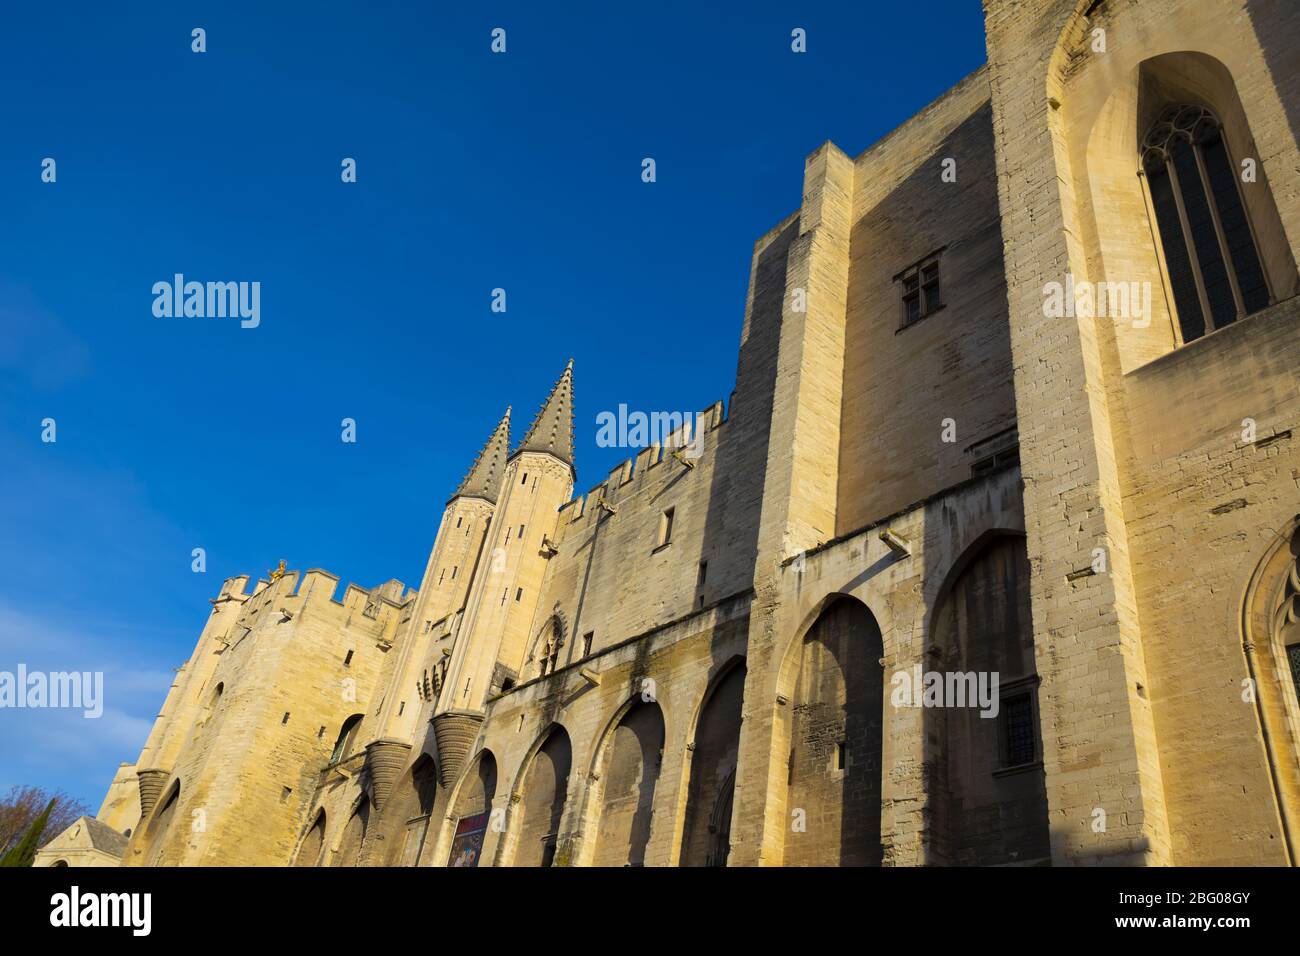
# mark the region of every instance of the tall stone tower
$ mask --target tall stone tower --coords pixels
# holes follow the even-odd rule
[[[479,570],[475,577],[458,640],[447,670],[446,683],[433,718],[444,785],[454,780],[483,720],[488,699],[517,683],[539,610],[538,601],[550,552],[546,542],[554,537],[560,509],[570,498],[574,484],[572,363],[571,359],[522,441],[506,462],[500,495]]]
[[[509,407],[445,508],[410,621],[406,638],[401,642],[385,685],[402,690],[418,684],[421,671],[427,668],[430,648],[443,620],[463,608],[470,588],[481,563],[484,544],[498,500],[509,453],[511,411]],[[375,782],[389,783],[406,761],[417,729],[418,708],[401,706],[402,693],[390,693],[385,701],[377,725],[377,740],[370,745]]]

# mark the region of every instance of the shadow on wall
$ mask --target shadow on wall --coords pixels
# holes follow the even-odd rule
[[[746,669],[743,659],[737,659],[717,676],[706,693],[694,736],[687,804],[679,866],[725,866],[730,850],[731,822]]]
[[[753,583],[758,551],[759,525],[767,462],[789,249],[799,231],[797,216],[758,252],[753,269],[748,325],[744,332],[738,358],[736,385],[716,452],[703,538],[705,550],[700,559],[707,561],[713,578],[703,581],[704,603],[747,589]]]
[[[785,840],[783,860],[785,866],[879,866],[883,858],[880,829],[883,755],[884,674],[879,662],[884,653],[880,626],[866,605],[855,598],[839,595],[826,606],[805,637],[799,650],[799,669],[790,710],[787,810],[791,821]]]
[[[1050,858],[1046,788],[1043,764],[1030,599],[1030,568],[1023,536],[995,533],[975,542],[956,563],[938,598],[925,653],[925,671],[949,675],[975,675],[976,683],[963,683],[964,702],[949,699],[924,709],[927,778],[932,810],[926,863],[941,865],[986,865],[1048,863]],[[997,675],[997,716],[987,717],[980,701],[968,699],[981,675]]]
[[[568,733],[562,726],[554,725],[548,732],[545,740],[530,762],[522,783],[517,839],[512,866],[549,867],[555,861],[560,825],[565,805],[572,760],[572,748]]]
[[[1270,73],[1286,112],[1293,140],[1300,140],[1300,43],[1296,43],[1300,25],[1300,17],[1294,4],[1275,0],[1247,0],[1246,10],[1254,29]]]
[[[626,713],[603,746],[600,760],[602,785],[592,866],[643,866],[650,837],[654,795],[659,775],[665,736],[664,722],[658,703],[637,700]]]

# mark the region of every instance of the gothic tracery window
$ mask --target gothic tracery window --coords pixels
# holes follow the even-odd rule
[[[560,650],[563,645],[563,629],[559,618],[554,618],[537,647],[536,656],[539,665],[540,677],[552,673],[557,669]]]
[[[1291,549],[1297,555],[1290,565],[1280,601],[1273,617],[1273,626],[1280,642],[1285,649],[1286,663],[1291,675],[1293,688],[1300,704],[1300,531],[1296,532]]]
[[[1200,106],[1168,105],[1145,137],[1141,146],[1142,164],[1183,343],[1189,342],[1268,306],[1272,298],[1237,180],[1237,171],[1228,152],[1221,123],[1211,111]]]

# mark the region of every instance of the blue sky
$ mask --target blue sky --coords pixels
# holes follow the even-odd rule
[[[855,155],[980,65],[985,56],[979,0],[932,0],[923,4],[840,3],[614,4],[246,3],[19,4],[8,11],[0,40],[4,150],[0,154],[0,670],[104,670],[105,716],[93,721],[69,711],[0,710],[0,788],[23,782],[64,789],[96,809],[119,761],[132,761],[224,578],[273,566],[322,567],[366,587],[394,577],[417,586],[443,506],[508,403],[515,406],[516,442],[569,358],[575,358],[579,491],[598,483],[628,452],[595,447],[595,415],[604,409],[693,410],[730,396],[753,241],[799,205],[804,157],[827,138]],[[193,280],[261,282],[261,325],[243,330],[235,319],[154,318],[152,286],[180,271]],[[488,50],[493,27],[507,30],[504,56]],[[342,158],[356,158],[358,182],[340,182]],[[193,27],[207,30],[207,53],[190,52]],[[806,29],[808,53],[790,52],[793,28]],[[207,549],[207,573],[191,572],[192,548]],[[491,289],[506,289],[508,312],[491,312]],[[356,444],[340,441],[342,418],[357,420]],[[57,160],[57,183],[40,182],[43,158]],[[642,158],[656,159],[657,183],[641,182]],[[57,443],[41,443],[43,418],[57,421]]]

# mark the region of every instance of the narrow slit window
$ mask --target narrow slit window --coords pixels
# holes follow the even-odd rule
[[[659,526],[659,532],[657,545],[661,547],[671,542],[672,533],[675,515],[675,508],[668,508],[662,513]]]
[[[1037,758],[1034,729],[1034,710],[1032,696],[1028,692],[1005,698],[1001,703],[1003,726],[1003,761],[1005,766],[1012,767],[1033,762]]]

